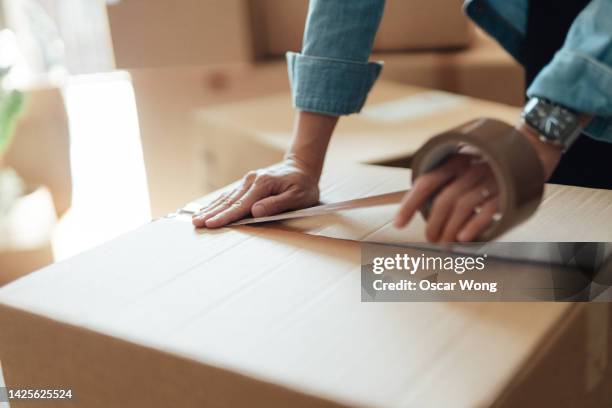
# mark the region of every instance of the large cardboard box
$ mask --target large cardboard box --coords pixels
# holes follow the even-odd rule
[[[519,110],[508,106],[447,93],[391,83],[379,82],[373,88],[366,107],[361,114],[342,118],[333,136],[327,157],[329,163],[347,162],[378,163],[396,162],[408,158],[427,140],[432,136],[480,116],[489,116],[513,123],[519,118]],[[202,159],[200,174],[206,178],[205,185],[208,191],[219,188],[241,177],[248,171],[277,162],[281,159],[291,140],[294,112],[289,91],[287,93],[252,99],[236,103],[200,109],[197,114],[197,136]]]
[[[113,407],[221,406],[286,407],[338,406],[509,407],[599,407],[609,405],[609,382],[611,377],[610,306],[605,303],[360,303],[360,235],[344,240],[313,236],[274,226],[230,228],[214,231],[194,231],[188,218],[158,220],[92,251],[36,273],[0,289],[0,357],[7,387],[71,389],[75,400],[62,402],[62,406]],[[536,240],[611,239],[611,192],[561,187],[547,197],[547,211],[536,216],[537,223],[526,227]],[[410,170],[375,167],[336,167],[323,177],[323,199],[351,198],[369,192],[391,191],[406,186]],[[387,210],[337,215],[372,232],[383,222],[388,225]],[[567,194],[581,190],[576,204],[568,205]],[[340,225],[321,218],[318,226],[330,228]],[[544,227],[557,224],[567,227],[548,232]],[[29,407],[38,403],[24,401],[14,406]],[[584,234],[575,234],[584,225]]]
[[[137,0],[123,0],[109,4],[107,9],[117,68],[139,68],[249,62],[253,60],[256,52],[251,31],[251,17],[250,6],[246,0],[183,0],[176,2]]]
[[[471,41],[472,31],[467,18],[463,13],[460,0],[430,0],[426,2],[414,0],[387,0],[384,15],[373,48],[378,51],[396,51],[466,47]],[[287,1],[267,0],[254,0],[256,14],[255,27],[262,35],[268,55],[282,55],[288,51],[301,51],[302,42],[309,2],[308,0],[291,0]]]
[[[498,44],[481,30],[477,30],[472,46],[463,50],[453,50],[430,52],[390,53],[377,53],[371,57],[375,60],[381,60],[386,62],[381,74],[382,79],[400,83],[444,90],[473,97],[516,106],[522,106],[525,101],[525,86],[524,69]]]
[[[287,92],[289,87],[284,60],[245,67],[226,66],[218,67],[208,67],[204,66],[142,69],[130,70],[137,106],[142,145],[153,216],[157,217],[171,212],[187,201],[203,192],[201,169],[202,153],[196,140],[192,115],[194,109],[222,103],[229,103],[279,92]]]

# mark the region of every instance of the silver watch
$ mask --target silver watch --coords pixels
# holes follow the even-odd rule
[[[539,134],[542,141],[559,146],[565,151],[572,145],[582,132],[584,127],[581,123],[579,114],[569,109],[541,98],[533,97],[526,104],[522,114],[525,123],[535,130]]]

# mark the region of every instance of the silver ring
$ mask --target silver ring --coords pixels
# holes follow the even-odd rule
[[[495,222],[497,222],[501,220],[502,216],[502,214],[500,213],[496,213],[492,216],[492,220]]]

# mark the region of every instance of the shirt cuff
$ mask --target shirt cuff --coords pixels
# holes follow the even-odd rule
[[[527,91],[529,97],[535,96],[547,99],[581,113],[586,113],[607,118],[612,117],[612,68],[590,56],[582,53],[565,50],[560,50],[553,59],[537,76]]]
[[[294,107],[300,110],[319,113],[335,116],[346,115],[359,112],[362,108],[372,87],[379,75],[383,64],[379,62],[363,62],[312,56],[289,52],[287,56],[288,72],[292,90]]]

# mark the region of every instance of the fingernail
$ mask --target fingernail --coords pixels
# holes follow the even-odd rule
[[[262,204],[257,204],[252,207],[251,212],[254,218],[265,216],[265,206]]]
[[[205,219],[205,214],[200,214],[196,216],[193,219],[196,221],[201,221]]]
[[[457,238],[460,242],[464,242],[468,241],[468,237],[467,233],[460,233],[457,237]]]
[[[222,217],[219,215],[218,215],[206,220],[205,224],[207,227],[212,226],[213,226],[212,224],[219,221]]]

